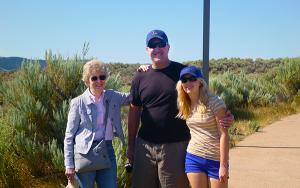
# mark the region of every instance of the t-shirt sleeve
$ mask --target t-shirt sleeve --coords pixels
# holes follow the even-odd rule
[[[212,99],[211,104],[211,108],[214,114],[217,114],[219,110],[223,108],[226,109],[226,105],[222,99],[218,96],[213,96]]]
[[[138,78],[137,73],[136,73],[132,81],[130,92],[130,98],[131,104],[135,105],[136,106],[142,106],[142,103],[140,98],[139,89],[140,80]]]

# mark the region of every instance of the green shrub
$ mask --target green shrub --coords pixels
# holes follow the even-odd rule
[[[285,60],[284,58],[285,64],[279,66],[275,71],[271,71],[267,73],[266,77],[270,78],[268,79],[270,80],[274,80],[274,84],[278,87],[280,87],[285,92],[289,99],[290,98],[298,93],[297,92],[300,88],[300,73],[299,75],[300,69],[300,58],[286,58]]]
[[[225,84],[221,83],[219,78],[212,78],[210,82],[210,88],[214,93],[222,98],[226,104],[229,109],[233,109],[239,106],[241,106],[242,102],[243,99],[242,94],[238,93],[238,91]]]
[[[271,94],[266,91],[262,89],[257,89],[259,90],[252,89],[249,93],[248,103],[252,105],[253,106],[266,106],[275,102],[274,98]]]
[[[106,86],[107,89],[111,89],[119,91],[119,90],[122,86],[121,80],[120,73],[115,74],[110,76],[109,77],[107,81]]]
[[[258,123],[257,121],[250,121],[249,123],[249,127],[252,132],[258,132],[261,127]]]
[[[62,148],[58,147],[58,145],[56,139],[53,139],[48,145],[48,150],[50,153],[51,158],[50,158],[54,168],[55,168],[55,170],[62,172],[65,170],[64,165],[64,155],[62,151]]]
[[[39,64],[34,61],[30,61],[23,63],[22,67],[18,72],[17,76],[10,80],[1,84],[0,89],[1,96],[3,96],[4,106],[6,113],[1,117],[7,121],[3,126],[8,126],[13,133],[9,139],[11,141],[13,150],[8,150],[4,151],[5,155],[9,154],[13,156],[17,154],[18,158],[12,158],[12,163],[18,164],[17,160],[22,160],[22,162],[28,170],[28,173],[35,177],[42,177],[46,176],[51,177],[51,175],[59,173],[63,174],[63,146],[64,132],[67,118],[68,106],[70,99],[83,91],[83,83],[81,82],[82,62],[78,59],[69,59],[65,60],[59,56],[52,56],[50,52],[46,57],[47,65],[45,69],[41,68]],[[17,168],[10,169],[15,173],[18,174]],[[21,181],[23,176],[15,177]],[[8,183],[9,187],[14,184]]]
[[[126,162],[127,164],[126,150],[127,143],[127,139],[124,141],[126,141],[126,145],[124,147],[122,144],[119,139],[114,139],[114,141],[113,143],[115,151],[117,164],[118,180],[118,187],[131,187],[131,174],[126,172],[125,167]],[[124,121],[122,121],[125,138],[127,138],[127,123],[126,125]]]
[[[3,114],[1,114],[0,121],[1,128],[0,131],[0,187],[21,187],[22,183],[19,177],[20,171],[22,170],[16,161],[17,160],[16,156],[13,152],[12,142],[10,141],[12,136],[13,136],[13,133],[10,127],[6,125],[6,122],[3,117]]]

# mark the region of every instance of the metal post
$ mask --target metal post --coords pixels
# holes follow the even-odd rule
[[[209,84],[209,38],[210,20],[210,0],[204,0],[203,17],[203,72],[205,81]]]

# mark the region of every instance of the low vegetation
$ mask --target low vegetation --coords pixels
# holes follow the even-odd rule
[[[1,74],[0,95],[0,187],[35,187],[46,184],[51,187],[62,186],[67,183],[64,175],[63,156],[63,141],[70,99],[80,94],[84,89],[84,85],[81,80],[82,66],[86,59],[82,57],[65,58],[47,53],[46,58],[46,67],[42,68],[36,61],[28,61],[23,64],[21,69],[14,73],[8,74]],[[258,131],[269,123],[283,116],[299,111],[300,105],[300,58],[290,58],[265,60],[261,59],[251,60],[253,59],[225,58],[211,61],[211,70],[210,87],[213,92],[223,98],[236,119],[234,126],[230,128],[231,146],[248,135]],[[108,81],[107,87],[121,91],[128,92],[130,87],[130,81],[138,65],[133,65],[117,63],[107,64],[112,73]],[[117,139],[114,143],[118,166],[118,183],[120,187],[130,187],[130,175],[125,172],[124,166],[127,160],[125,156],[125,149]],[[122,111],[124,130],[127,134],[126,115],[129,109],[125,107]],[[200,65],[201,61],[191,61],[184,63]]]

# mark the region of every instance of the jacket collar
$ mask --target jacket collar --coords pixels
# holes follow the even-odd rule
[[[90,105],[93,104],[93,100],[91,99],[89,95],[90,95],[90,92],[88,87],[82,95],[84,102],[85,100],[86,105]],[[104,97],[103,95],[103,102],[107,102],[108,100],[108,98],[106,90],[104,90],[103,93]]]

